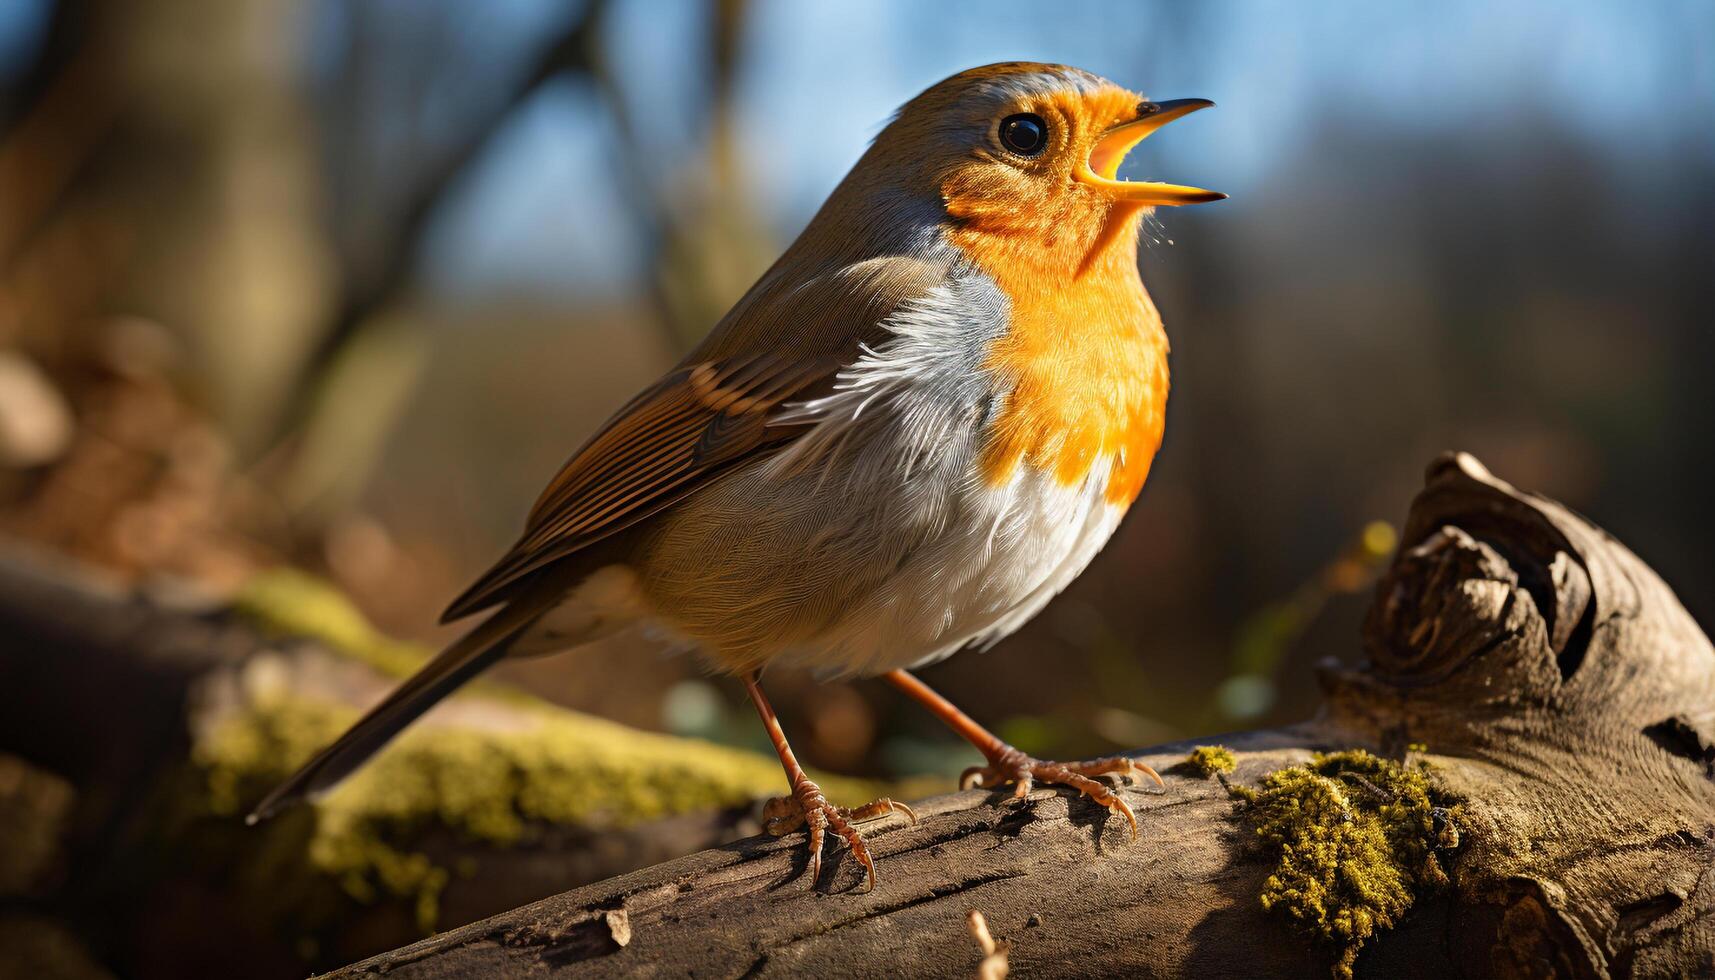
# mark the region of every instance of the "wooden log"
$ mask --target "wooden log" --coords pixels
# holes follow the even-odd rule
[[[235,607],[179,590],[138,589],[16,545],[0,555],[0,880],[42,836],[26,820],[39,796],[18,772],[37,770],[73,788],[76,801],[56,824],[68,871],[24,898],[22,912],[63,916],[108,950],[117,973],[128,976],[228,975],[298,977],[411,941],[435,925],[462,924],[548,895],[757,832],[756,803],[780,787],[779,763],[766,754],[637,731],[552,706],[500,685],[477,685],[441,706],[339,794],[254,829],[240,818],[250,805],[428,653],[374,634],[336,593],[296,574],[272,575]],[[661,788],[638,801],[598,777],[618,765]],[[853,802],[873,788],[853,779],[829,779],[830,790]],[[0,976],[34,975],[0,942]],[[527,787],[559,786],[570,800],[521,799]],[[387,780],[437,770],[425,787]],[[527,764],[537,766],[518,778],[484,779]],[[0,905],[19,899],[0,882]],[[0,931],[13,919],[0,908]]]
[[[1040,790],[1018,805],[975,790],[922,803],[919,823],[871,829],[880,883],[865,895],[851,860],[838,860],[807,888],[802,837],[753,838],[555,896],[339,970],[335,977],[509,977],[569,970],[585,976],[974,976],[985,953],[968,932],[967,912],[980,911],[1018,976],[1195,976],[1199,978],[1313,975],[1354,965],[1358,976],[1578,977],[1715,975],[1715,651],[1667,587],[1623,546],[1565,507],[1506,485],[1465,454],[1434,461],[1407,523],[1400,555],[1379,584],[1363,637],[1366,664],[1323,669],[1326,704],[1314,720],[1286,729],[1227,737],[1238,768],[1220,779],[1177,768],[1189,743],[1138,753],[1168,776],[1164,792],[1147,784],[1122,790],[1140,818],[1140,839],[1089,801]],[[1316,754],[1358,748],[1404,763],[1386,772],[1427,775],[1434,813],[1359,772],[1307,767]],[[1235,802],[1227,786],[1273,788],[1290,807],[1305,802],[1302,850],[1288,854],[1258,834],[1269,796]],[[1293,889],[1319,842],[1346,863],[1322,868],[1327,891]],[[1351,900],[1375,870],[1398,894]],[[1359,866],[1363,845],[1393,858],[1397,865]]]

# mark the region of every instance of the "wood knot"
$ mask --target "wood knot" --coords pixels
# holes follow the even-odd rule
[[[1499,482],[1482,462],[1470,453],[1461,451],[1447,451],[1440,454],[1426,467],[1424,480],[1427,485],[1457,477],[1462,477],[1482,484],[1495,484]]]
[[[1397,683],[1422,683],[1445,677],[1475,654],[1490,648],[1509,631],[1509,613],[1519,578],[1504,558],[1460,528],[1447,525],[1416,546],[1403,551],[1380,583],[1366,628],[1371,663],[1378,673]]]
[[[1550,694],[1582,665],[1594,606],[1589,573],[1557,521],[1559,506],[1500,481],[1469,453],[1445,453],[1427,467],[1425,489],[1414,502],[1403,539],[1405,546],[1380,582],[1365,627],[1366,646],[1377,677],[1403,687],[1442,681],[1474,658],[1483,656],[1490,667],[1479,680],[1485,697],[1516,693]]]

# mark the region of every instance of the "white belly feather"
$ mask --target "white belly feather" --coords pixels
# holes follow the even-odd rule
[[[1107,465],[1099,465],[1082,486],[1061,486],[1051,475],[1021,467],[1013,482],[997,489],[979,485],[966,490],[969,511],[945,528],[944,546],[925,549],[922,560],[906,562],[884,585],[821,636],[788,652],[786,660],[830,673],[868,675],[937,661],[967,647],[987,647],[1020,628],[1082,572],[1115,531],[1125,510],[1104,500]]]
[[[904,308],[888,324],[892,336],[840,374],[834,393],[793,408],[788,421],[813,426],[778,455],[746,465],[691,495],[652,520],[625,574],[600,571],[523,638],[528,651],[572,645],[624,622],[644,620],[697,646],[711,661],[732,671],[788,662],[831,675],[870,675],[938,660],[966,647],[988,645],[1017,630],[1082,571],[1113,533],[1125,511],[1105,496],[1112,460],[1099,460],[1077,485],[1063,485],[1050,474],[1020,464],[1008,484],[991,487],[980,472],[980,451],[1009,387],[986,368],[985,353],[1007,323],[1005,295],[985,276],[970,270]]]
[[[940,659],[964,647],[992,643],[1021,626],[1081,572],[1111,535],[1125,511],[1104,496],[1111,461],[1099,461],[1082,481],[1070,487],[1024,464],[1005,486],[990,486],[980,472],[980,451],[1008,385],[985,369],[986,351],[1007,323],[1005,294],[974,270],[936,289],[889,321],[892,336],[841,374],[834,393],[797,407],[789,420],[815,426],[779,455],[741,469],[664,513],[644,546],[639,580],[656,621],[691,640],[729,670],[787,661],[829,674],[868,675]]]

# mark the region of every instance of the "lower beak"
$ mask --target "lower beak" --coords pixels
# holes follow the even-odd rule
[[[1113,199],[1147,206],[1195,204],[1225,199],[1226,194],[1184,185],[1147,181],[1127,181],[1116,179],[1117,170],[1129,151],[1145,138],[1169,122],[1215,104],[1205,99],[1182,99],[1155,103],[1143,103],[1138,119],[1112,128],[1100,137],[1090,152],[1087,162],[1076,169],[1073,179],[1096,189]]]

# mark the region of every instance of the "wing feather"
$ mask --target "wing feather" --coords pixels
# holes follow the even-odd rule
[[[849,263],[821,276],[797,274],[790,251],[686,361],[630,401],[563,466],[534,504],[522,537],[506,555],[449,606],[441,621],[456,620],[507,600],[540,570],[649,517],[741,463],[781,448],[804,432],[805,425],[780,423],[785,406],[826,392],[840,371],[885,330],[884,321],[903,303],[926,292],[946,274],[946,264],[901,255]]]

